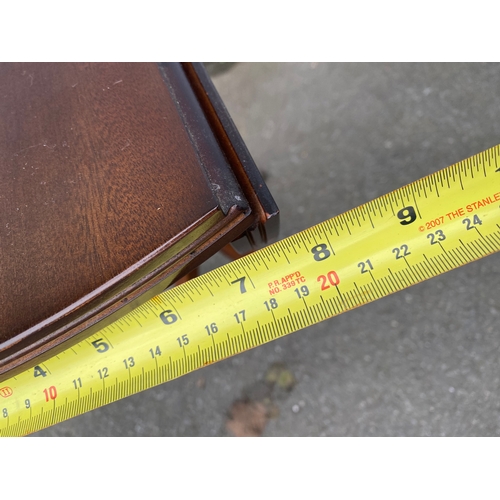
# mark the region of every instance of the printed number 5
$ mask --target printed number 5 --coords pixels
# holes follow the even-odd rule
[[[92,344],[99,353],[103,353],[109,350],[109,344],[105,343],[102,338],[101,338],[94,341],[92,341]]]

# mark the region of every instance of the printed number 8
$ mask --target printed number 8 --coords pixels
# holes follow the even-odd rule
[[[316,261],[320,261],[324,260],[329,257],[331,253],[328,249],[326,244],[322,243],[323,244],[319,244],[311,249],[311,251],[313,254],[314,258]]]

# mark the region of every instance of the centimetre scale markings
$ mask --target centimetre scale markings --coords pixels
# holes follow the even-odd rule
[[[0,436],[25,435],[162,383],[393,293],[500,250],[500,146],[490,149],[215,270],[164,292],[88,338],[11,378],[0,382]]]

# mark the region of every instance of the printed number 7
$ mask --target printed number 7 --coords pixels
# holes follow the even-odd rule
[[[238,282],[240,283],[240,290],[241,294],[246,293],[245,281],[246,277],[241,277],[231,282],[231,284],[234,284]]]

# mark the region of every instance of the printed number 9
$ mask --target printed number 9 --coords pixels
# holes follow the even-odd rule
[[[401,220],[400,224],[403,225],[407,225],[412,223],[416,220],[417,216],[415,210],[413,206],[403,207],[397,214],[397,217]]]

